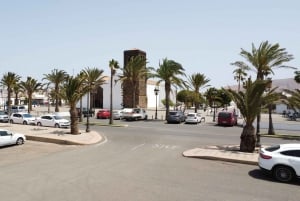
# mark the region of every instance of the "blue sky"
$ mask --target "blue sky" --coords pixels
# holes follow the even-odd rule
[[[300,14],[300,2],[296,0],[263,0],[254,0],[250,1],[232,0],[221,1],[213,0],[208,1],[194,0],[181,1],[167,0],[111,0],[107,1],[95,0],[43,0],[14,0],[6,1],[0,0],[0,76],[9,71],[17,73],[25,80],[27,76],[31,76],[41,81],[43,74],[48,74],[55,68],[63,70],[72,75],[87,67],[96,67],[104,70],[107,75],[109,71],[108,64],[110,59],[115,59],[123,66],[123,51],[135,48],[141,49],[147,53],[148,66],[158,67],[160,61],[165,58],[174,60],[182,64],[188,76],[194,73],[203,73],[211,80],[210,85],[218,87],[236,84],[232,72],[234,68],[230,63],[244,59],[239,55],[241,48],[251,51],[252,42],[257,48],[261,42],[267,40],[272,44],[279,43],[282,48],[286,48],[287,52],[293,55],[295,59],[287,64],[291,66],[300,67],[300,28],[299,24]],[[294,70],[274,70],[273,79],[290,78],[294,76]]]

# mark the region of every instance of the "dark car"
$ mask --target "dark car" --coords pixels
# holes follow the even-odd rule
[[[218,113],[218,125],[228,126],[232,126],[237,125],[237,115],[233,112],[232,112],[223,111]]]
[[[180,123],[185,121],[185,116],[183,112],[181,111],[170,111],[167,116],[167,123]]]
[[[106,109],[100,109],[97,113],[96,115],[97,119],[106,119],[110,118],[111,114],[110,115],[110,110]]]
[[[95,110],[92,108],[89,109],[89,110],[86,108],[82,108],[82,112],[80,109],[81,108],[76,108],[78,113],[78,117],[79,116],[83,115],[83,117],[88,117],[86,116],[93,117],[95,114]]]

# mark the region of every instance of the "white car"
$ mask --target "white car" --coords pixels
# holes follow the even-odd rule
[[[120,119],[121,120],[123,115],[123,111],[121,110],[113,110],[113,119],[116,120]]]
[[[36,119],[36,125],[39,126],[55,127],[58,128],[68,128],[70,125],[70,121],[60,116],[49,114],[48,115],[44,115],[37,118]]]
[[[260,151],[258,161],[259,166],[261,169],[271,173],[278,181],[284,182],[288,182],[292,180],[297,177],[300,177],[300,144],[279,144],[281,145],[276,145],[264,148],[261,148]]]
[[[35,116],[34,118],[31,114],[27,113],[12,113],[10,117],[10,123],[22,124],[27,125],[31,125],[29,124],[35,125]]]
[[[4,111],[0,111],[0,122],[7,123],[9,122],[9,119],[7,113]]]
[[[188,113],[185,120],[185,123],[190,123],[197,124],[203,122],[201,121],[205,121],[205,117],[202,117],[200,113]]]
[[[16,144],[16,145],[20,145],[24,143],[26,140],[26,139],[25,135],[18,133],[14,133],[10,131],[2,129],[0,129],[0,146],[4,146]]]

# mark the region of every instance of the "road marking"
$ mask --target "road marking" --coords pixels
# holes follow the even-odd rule
[[[173,150],[178,148],[178,146],[177,145],[173,145],[159,144],[155,144],[151,146],[153,147],[151,148],[158,149],[166,149]]]
[[[145,145],[145,143],[138,145],[132,148],[131,151],[134,151],[139,148]]]

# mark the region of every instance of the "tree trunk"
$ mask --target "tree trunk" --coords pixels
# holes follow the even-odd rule
[[[240,139],[241,139],[240,144],[240,151],[243,152],[250,152],[250,153],[254,152],[255,148],[256,142],[255,128],[251,125],[246,125],[243,129]]]
[[[268,105],[269,117],[269,122],[268,135],[274,135],[275,134],[272,120],[272,104],[270,104]]]
[[[74,106],[70,106],[70,113],[71,123],[70,127],[71,131],[70,130],[71,134],[76,135],[81,134],[79,133],[78,124],[78,116],[76,108],[76,105],[72,105]]]

